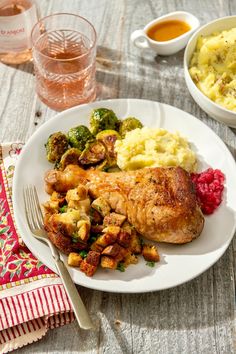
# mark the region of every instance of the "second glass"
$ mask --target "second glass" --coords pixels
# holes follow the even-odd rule
[[[96,83],[95,79],[96,67],[96,32],[92,24],[84,18],[76,15],[63,13],[65,14],[55,14],[41,19],[34,27],[32,31],[32,51],[36,77],[36,92],[41,100],[52,109],[59,111],[81,104],[93,101],[96,97]]]

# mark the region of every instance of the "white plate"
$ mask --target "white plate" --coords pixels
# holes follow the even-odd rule
[[[200,237],[189,244],[177,245],[159,244],[159,250],[162,260],[153,268],[148,267],[141,258],[138,264],[129,266],[125,272],[106,270],[99,269],[93,277],[89,278],[75,268],[69,268],[71,274],[75,283],[90,288],[112,292],[134,293],[160,290],[173,287],[193,279],[214,264],[226,250],[234,234],[236,222],[236,165],[228,149],[216,134],[199,120],[189,114],[170,106],[151,101],[132,99],[117,99],[113,100],[101,101],[72,108],[57,115],[39,128],[26,144],[22,152],[15,171],[13,187],[13,205],[17,227],[24,241],[30,250],[44,263],[56,272],[49,249],[46,245],[35,239],[31,234],[28,228],[24,212],[22,190],[26,184],[35,184],[42,202],[49,198],[44,191],[44,184],[43,180],[44,172],[53,166],[46,161],[44,145],[50,133],[61,130],[66,132],[71,127],[82,124],[88,124],[89,117],[93,108],[104,107],[113,109],[119,118],[130,116],[137,116],[147,127],[161,127],[173,132],[179,131],[181,135],[187,137],[196,151],[200,162],[199,170],[203,170],[210,166],[221,169],[226,176],[226,185],[223,203],[212,216],[206,217],[204,229]]]

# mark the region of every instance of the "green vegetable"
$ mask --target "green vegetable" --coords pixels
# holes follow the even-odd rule
[[[116,269],[122,272],[125,272],[125,267],[123,262],[119,262]]]
[[[109,157],[112,158],[116,157],[116,155],[114,149],[115,144],[116,140],[121,139],[121,137],[118,132],[117,132],[114,130],[103,130],[96,135],[96,139],[102,142],[106,146]]]
[[[83,151],[87,142],[94,140],[94,138],[89,129],[85,126],[83,125],[81,125],[70,129],[68,132],[68,139],[69,143],[72,147],[77,148],[81,151]]]
[[[53,163],[59,161],[61,157],[65,152],[68,148],[68,140],[66,136],[66,135],[61,132],[58,132],[51,134],[48,139],[46,144],[45,145],[47,157],[48,161]]]
[[[64,170],[67,165],[72,164],[77,165],[79,164],[79,160],[81,153],[81,152],[79,149],[75,148],[70,148],[65,152],[61,158],[59,165],[59,168],[60,170]]]
[[[78,235],[75,233],[73,233],[72,236],[72,243],[77,243],[78,241]]]
[[[133,117],[129,117],[121,121],[121,123],[119,128],[119,132],[122,138],[124,138],[127,132],[131,131],[138,128],[142,128],[143,126],[142,124],[137,118]]]
[[[154,267],[155,266],[155,262],[153,261],[149,261],[145,263],[147,264],[146,265],[150,267]]]
[[[96,139],[104,144],[104,145],[106,149],[106,158],[101,165],[96,167],[97,169],[101,170],[106,171],[111,168],[117,167],[117,155],[115,151],[115,144],[116,140],[121,139],[121,138],[118,132],[114,130],[108,129],[109,130],[104,130],[100,132],[96,135]]]
[[[84,250],[83,250],[80,252],[79,253],[82,258],[86,258],[88,252]]]
[[[141,237],[140,240],[141,246],[144,246],[145,243],[143,239]]]
[[[119,125],[119,121],[114,112],[113,111],[106,108],[99,108],[93,110],[90,118],[90,130],[92,133],[94,135],[103,130],[111,129],[114,130],[118,129]]]
[[[60,209],[59,207],[59,212],[61,213],[65,213],[67,210],[68,206],[66,205],[62,206]]]
[[[119,133],[115,130],[109,129],[105,129],[107,130],[100,131],[96,136],[96,138],[97,140],[106,141],[108,137],[110,141],[111,138],[109,138],[114,136],[116,139],[121,139],[121,137]]]
[[[91,236],[89,240],[91,244],[92,243],[94,242],[98,239],[97,238],[96,236]]]
[[[95,164],[105,159],[106,155],[106,149],[103,143],[99,141],[95,141],[87,144],[85,148],[81,154],[79,161],[82,165],[86,165]]]

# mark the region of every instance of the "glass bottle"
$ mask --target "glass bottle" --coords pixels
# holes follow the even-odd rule
[[[21,64],[32,59],[31,51],[31,32],[32,28],[38,19],[38,15],[36,3],[34,0],[0,0],[0,61],[7,64]]]

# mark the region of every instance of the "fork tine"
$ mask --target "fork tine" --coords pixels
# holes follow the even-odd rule
[[[29,188],[30,194],[30,198],[32,206],[32,211],[35,227],[39,229],[42,228],[42,215],[39,202],[37,195],[37,194],[36,190],[34,186],[32,186]]]
[[[39,200],[36,188],[37,187],[33,186],[32,191],[32,195],[35,208],[35,210],[37,221],[39,225],[39,228],[43,228],[43,216]]]
[[[37,193],[35,186],[27,186],[24,190],[24,199],[26,215],[27,220],[29,225],[31,229],[38,229],[43,228],[43,217]]]
[[[25,211],[28,224],[31,230],[34,228],[33,223],[32,215],[30,211],[32,209],[31,206],[29,195],[29,192],[28,187],[25,187],[23,191],[23,195],[25,208]]]
[[[36,209],[37,211],[35,204],[33,188],[32,186],[28,186],[29,197],[29,201],[31,206],[30,212],[32,216],[33,223],[34,229],[36,229],[40,228],[39,225],[37,218],[37,216]]]

